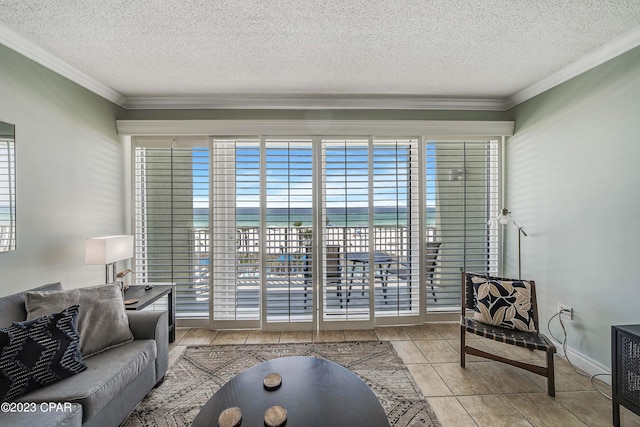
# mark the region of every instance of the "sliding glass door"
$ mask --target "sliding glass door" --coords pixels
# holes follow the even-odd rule
[[[496,273],[498,264],[497,233],[486,222],[499,208],[499,143],[495,140],[430,140],[420,137],[210,137],[135,138],[135,188],[136,277],[139,282],[171,282],[177,285],[177,318],[207,318],[213,328],[251,327],[269,330],[366,328],[382,324],[422,322],[431,313],[456,312],[460,299],[460,271]]]

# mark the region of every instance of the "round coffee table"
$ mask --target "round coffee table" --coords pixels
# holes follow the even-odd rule
[[[263,426],[264,415],[267,409],[276,405],[284,407],[287,411],[287,427],[303,426],[308,427],[352,427],[356,426],[369,427],[389,427],[387,417],[377,398],[366,384],[351,371],[335,363],[313,357],[296,356],[271,360],[254,366],[239,374],[219,389],[203,407],[192,424],[193,427],[217,426],[219,414],[226,409],[232,407],[239,407],[242,412],[242,426]],[[267,391],[263,386],[263,380],[266,375],[276,372],[282,376],[282,384],[277,390]]]

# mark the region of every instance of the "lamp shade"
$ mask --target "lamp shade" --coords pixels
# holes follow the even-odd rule
[[[133,257],[133,235],[116,235],[114,236],[107,236],[87,239],[85,247],[85,264],[102,265],[113,263],[122,260],[128,259]]]

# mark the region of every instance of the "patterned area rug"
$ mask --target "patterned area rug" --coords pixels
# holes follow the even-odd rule
[[[219,388],[239,373],[259,363],[275,358],[293,356],[308,356],[317,357],[338,363],[358,375],[372,390],[384,408],[391,427],[440,426],[435,414],[420,392],[410,373],[389,342],[342,342],[344,343],[196,346],[187,348],[175,365],[169,370],[162,385],[151,392],[140,404],[124,423],[124,427],[144,426],[169,427],[190,425],[200,409]]]

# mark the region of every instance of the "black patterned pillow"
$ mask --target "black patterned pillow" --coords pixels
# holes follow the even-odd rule
[[[533,311],[531,293],[531,284],[526,281],[519,281],[497,280],[480,276],[471,276],[476,304],[474,315],[474,319],[480,322],[492,325],[529,332],[536,331],[533,316]]]
[[[82,360],[79,345],[79,336],[77,330],[78,305],[74,305],[60,312],[32,320],[21,322],[15,322],[9,327],[0,328],[0,396],[3,402],[11,401],[35,389],[55,382],[85,370],[87,366]]]

